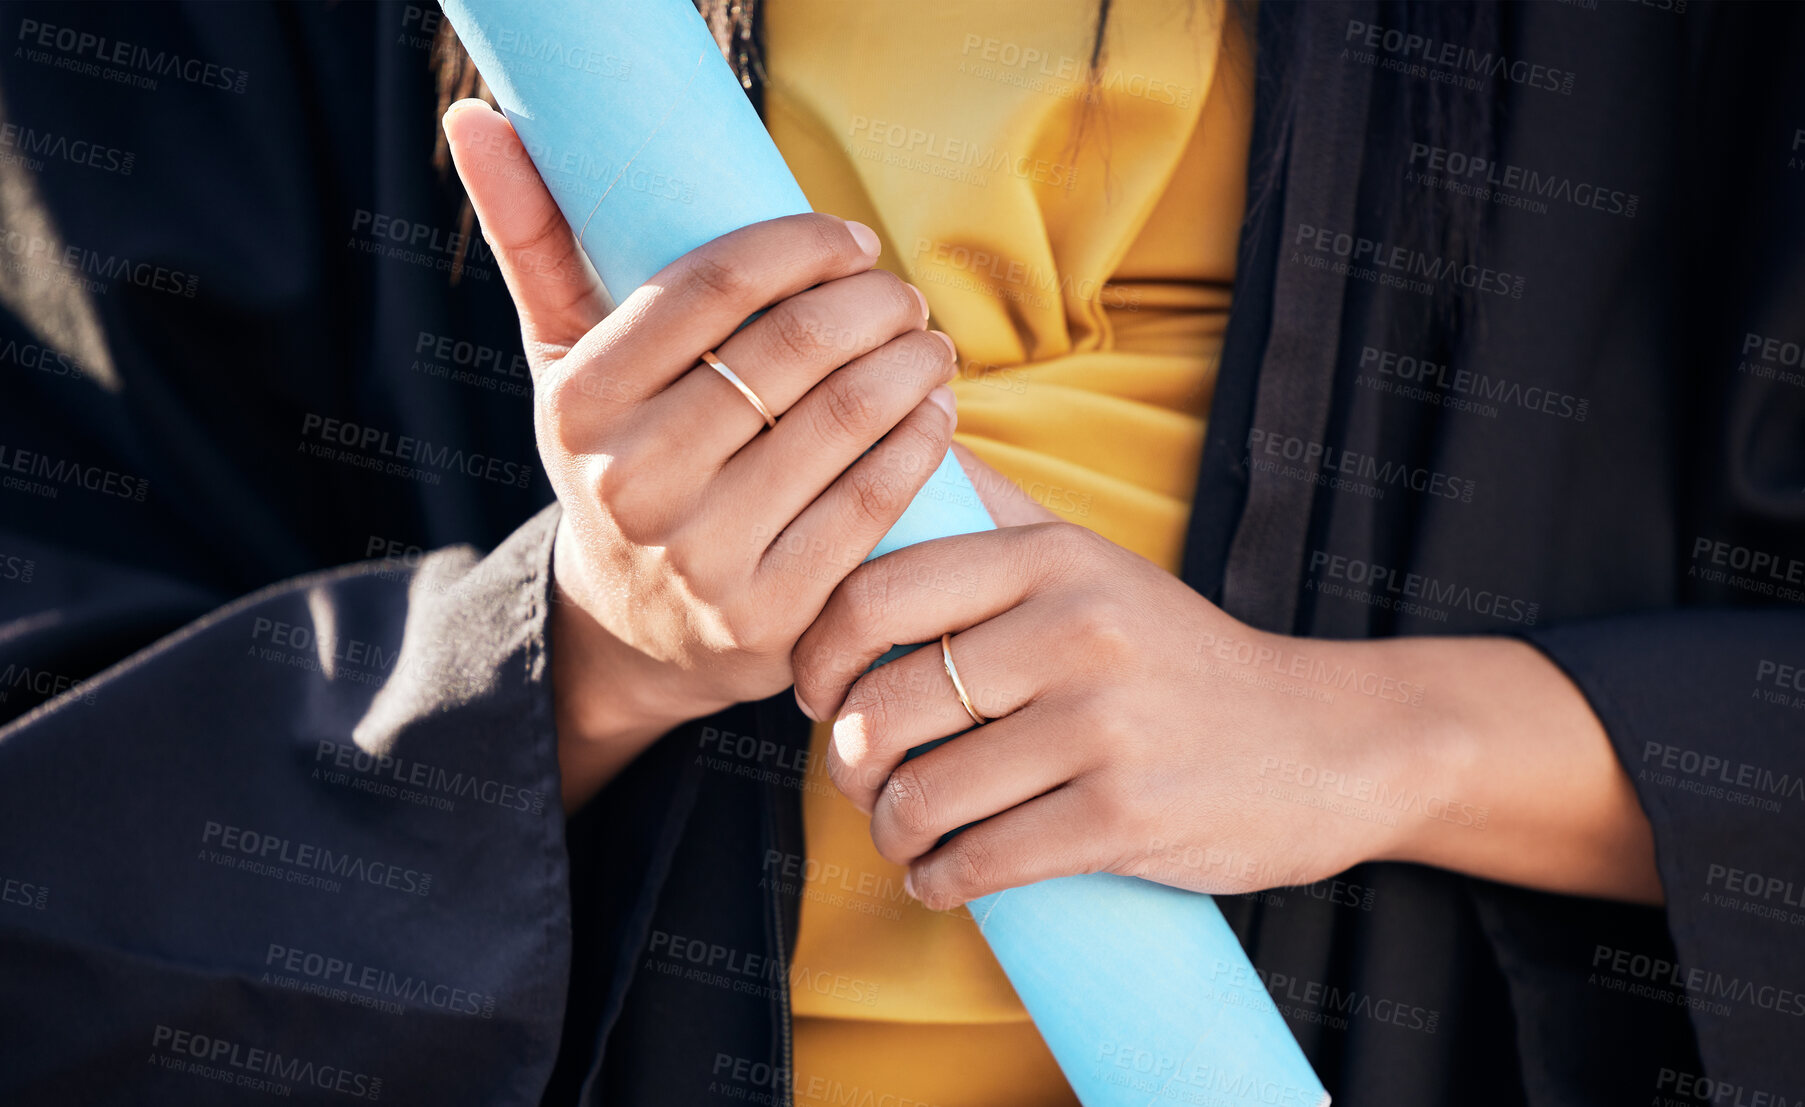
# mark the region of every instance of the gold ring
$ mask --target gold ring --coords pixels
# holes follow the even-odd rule
[[[963,707],[975,725],[984,725],[988,720],[975,709],[959,676],[950,651],[950,643],[951,633],[943,634],[940,643],[944,667]]]
[[[767,428],[775,427],[776,419],[767,406],[745,382],[718,358],[713,351],[706,351],[701,354],[701,360],[712,368],[745,397],[763,418]]]

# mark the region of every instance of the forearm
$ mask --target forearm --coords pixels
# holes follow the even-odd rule
[[[1404,638],[1333,646],[1357,653],[1360,665],[1422,687],[1422,702],[1415,706],[1363,696],[1350,723],[1360,742],[1392,746],[1398,785],[1436,799],[1441,811],[1451,802],[1471,818],[1426,817],[1401,820],[1380,859],[1415,862],[1545,891],[1656,904],[1664,898],[1654,862],[1652,830],[1605,732],[1583,695],[1552,662],[1530,645],[1507,638]]]
[[[561,777],[561,798],[566,814],[574,813],[625,769],[636,757],[672,728],[662,724],[633,723],[615,718],[581,718],[575,709],[560,702],[557,714],[558,740],[558,759]]]
[[[645,659],[612,635],[570,598],[561,585],[554,585],[551,617],[551,655],[562,801],[567,815],[579,809],[657,740],[686,719],[707,713],[699,710],[688,714],[657,705],[651,694],[655,675]]]

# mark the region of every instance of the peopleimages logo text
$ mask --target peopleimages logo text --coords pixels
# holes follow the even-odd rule
[[[488,1019],[493,1017],[496,1001],[494,996],[469,989],[434,982],[347,959],[270,942],[266,954],[265,967],[328,985],[352,989],[382,997],[408,1001],[415,1005]]]
[[[303,419],[302,434],[320,441],[428,468],[463,474],[500,483],[528,487],[533,471],[531,466],[461,449],[434,444],[429,441],[307,412]]]
[[[99,465],[86,465],[67,459],[59,459],[46,454],[0,443],[0,471],[21,473],[38,480],[52,482],[56,485],[79,487],[89,491],[143,503],[151,484],[147,479],[123,473]]]
[[[1421,142],[1412,142],[1409,163],[1413,172],[1439,175],[1465,183],[1569,204],[1634,219],[1639,207],[1639,195],[1517,165]]]
[[[355,1098],[379,1100],[383,1086],[382,1077],[294,1056],[224,1037],[158,1023],[154,1029],[151,1042],[153,1052],[192,1058],[211,1066],[225,1066],[243,1073],[339,1093]],[[238,1086],[285,1095],[292,1089],[234,1081]]]
[[[1251,428],[1247,435],[1246,446],[1250,456],[1257,459],[1261,454],[1301,463],[1305,471],[1333,473],[1463,502],[1471,502],[1477,485],[1474,481],[1428,469],[1380,459],[1368,454],[1342,449],[1294,436],[1270,433],[1259,428]]]
[[[82,139],[8,122],[0,124],[0,148],[17,151],[21,157],[54,160],[127,176],[131,175],[137,157],[131,152]]]
[[[1314,581],[1318,577],[1368,588],[1376,594],[1416,600],[1445,609],[1456,608],[1526,626],[1535,626],[1539,618],[1539,602],[1527,600],[1487,588],[1477,588],[1418,572],[1409,572],[1363,559],[1351,558],[1319,549],[1311,552],[1308,564],[1312,580],[1305,585],[1331,595],[1329,586]]]
[[[353,744],[322,739],[316,744],[315,765],[326,764],[355,773],[450,796],[472,799],[502,809],[538,813],[547,808],[546,797],[542,792],[393,755],[371,753]]]
[[[159,50],[89,32],[32,19],[21,19],[16,41],[30,47],[57,51],[70,58],[85,58],[97,63],[152,76],[170,77],[203,87],[241,93],[245,91],[249,75],[244,70],[223,66],[169,51]]]
[[[1403,280],[1446,283],[1473,290],[1516,299],[1523,298],[1524,277],[1473,264],[1461,264],[1449,258],[1435,256],[1406,246],[1388,243],[1320,226],[1299,222],[1292,245],[1308,251],[1341,259],[1353,268],[1368,267]]]
[[[201,836],[201,843],[266,863],[325,873],[344,879],[422,896],[428,895],[433,883],[432,874],[377,860],[371,860],[312,843],[297,842],[286,837],[206,819]]]
[[[74,283],[97,292],[107,292],[110,282],[192,299],[198,292],[198,275],[173,268],[63,242],[53,237],[0,227],[0,250],[20,260],[7,266],[35,275],[40,279]],[[61,269],[66,276],[57,276],[55,269],[43,272],[34,264],[39,262]]]
[[[1441,41],[1422,35],[1350,19],[1343,39],[1346,44],[1361,46],[1399,59],[1450,72],[1492,79],[1502,79],[1524,87],[1571,95],[1575,78],[1572,72],[1450,42]]]
[[[1590,405],[1587,399],[1462,368],[1371,346],[1363,345],[1358,364],[1361,369],[1373,371],[1382,377],[1393,377],[1402,382],[1460,396],[1547,414],[1577,422],[1586,422]]]

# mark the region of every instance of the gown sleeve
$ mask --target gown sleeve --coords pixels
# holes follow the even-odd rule
[[[570,962],[569,886],[548,665],[549,556],[558,515],[553,505],[532,518],[485,558],[455,546],[414,563],[373,562],[287,580],[213,611],[42,704],[0,729],[0,1042],[0,1100],[26,1103],[241,1103],[251,1093],[400,1102],[537,1103],[557,1054]],[[33,620],[13,620],[10,635],[30,640]],[[55,629],[55,607],[34,624]]]
[[[1805,209],[1799,204],[1805,135],[1798,127],[1805,82],[1795,71],[1769,84],[1736,76],[1795,49],[1805,24],[1793,10],[1734,6],[1705,12],[1687,80],[1698,101],[1686,164],[1675,168],[1679,191],[1673,248],[1679,261],[1672,334],[1680,370],[1675,423],[1647,429],[1665,443],[1664,462],[1645,476],[1670,487],[1671,517],[1661,523],[1673,594],[1670,605],[1548,625],[1526,635],[1573,679],[1601,721],[1652,825],[1669,947],[1592,928],[1583,947],[1566,951],[1564,973],[1588,995],[1682,1008],[1690,1020],[1703,1073],[1674,1061],[1631,1092],[1645,1101],[1782,1101],[1805,1075],[1805,864],[1805,371],[1800,367],[1801,305],[1805,305]],[[1502,893],[1488,896],[1490,924],[1524,942],[1532,927],[1506,921],[1514,913]],[[1601,542],[1596,564],[1572,570],[1600,573],[1619,553]],[[1500,954],[1509,973],[1521,962],[1507,945]]]
[[[1688,1010],[1708,1078],[1761,1089],[1799,1076],[1795,1046],[1805,1023],[1805,808],[1805,612],[1696,611],[1590,621],[1536,632],[1531,638],[1576,682],[1603,723],[1653,827],[1668,929],[1676,956],[1667,964],[1656,950],[1596,942],[1581,970],[1609,990],[1663,998]]]

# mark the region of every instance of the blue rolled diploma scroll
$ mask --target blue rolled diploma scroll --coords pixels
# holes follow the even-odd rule
[[[698,15],[688,0],[443,0],[445,12],[510,121],[611,296],[623,298],[676,258],[711,239],[757,221],[808,211],[810,207]],[[1085,874],[986,896],[969,904],[976,921],[1062,1070],[1086,1107],[1143,1107],[1160,1102],[1317,1107],[1329,1099],[1211,898],[1132,878]],[[950,452],[871,557],[929,539],[993,529],[994,523]]]

